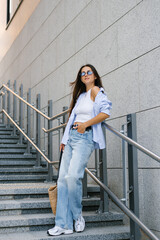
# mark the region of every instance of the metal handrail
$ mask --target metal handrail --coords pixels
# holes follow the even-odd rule
[[[54,116],[50,117],[50,120],[53,120],[61,116],[63,116],[71,110],[69,109],[66,110]]]
[[[160,163],[160,157],[152,152],[146,148],[139,144],[135,141],[130,138],[119,132],[109,125],[105,123],[103,123],[104,126],[116,135],[128,142],[130,144],[134,146],[139,149],[139,150],[143,152],[155,160]]]
[[[48,120],[52,120],[56,119],[56,118],[64,115],[68,112],[69,112],[70,109],[65,110],[67,111],[62,112],[59,114],[52,117],[49,117],[42,112],[38,109],[33,106],[21,97],[8,87],[4,84],[2,84],[1,88],[0,86],[0,91],[3,87],[5,88],[9,91],[24,103],[37,112],[41,115]],[[4,93],[1,94],[0,92],[0,95],[4,95]]]
[[[42,128],[43,131],[47,133],[58,130],[62,128],[65,128],[67,124],[67,123],[63,124],[62,124],[58,126],[47,130],[48,129]]]
[[[135,141],[130,138],[119,132],[109,125],[103,122],[103,125],[112,132],[116,135],[128,142],[130,144],[134,146],[155,160],[160,163],[160,157],[146,148],[141,145]],[[42,128],[43,131],[47,133],[52,132],[50,131],[55,131],[65,127],[68,124],[64,123],[66,124],[63,124],[57,127],[52,128],[47,130],[44,128]]]
[[[152,239],[155,240],[159,240],[150,230],[148,227],[143,224],[140,220],[128,207],[124,205],[112,191],[97,178],[90,172],[88,168],[85,168],[86,173],[88,173],[93,180],[106,192],[118,207],[130,218],[136,223],[137,223],[142,230]]]
[[[48,163],[54,165],[52,164],[56,164],[60,162],[58,161],[50,161],[44,154],[34,143],[23,131],[15,122],[4,109],[2,111],[8,118],[16,127],[25,137],[34,147],[35,149],[36,147],[36,149],[43,157]]]

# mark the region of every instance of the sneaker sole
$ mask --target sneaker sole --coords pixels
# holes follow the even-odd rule
[[[82,230],[78,230],[75,232],[79,233],[84,231],[84,229]]]
[[[66,235],[73,234],[73,230],[66,230],[64,234]]]
[[[58,236],[63,234],[66,235],[73,234],[73,231],[71,230],[66,230],[63,232],[57,234],[55,233],[56,234],[51,234],[48,229],[47,234],[50,236]]]

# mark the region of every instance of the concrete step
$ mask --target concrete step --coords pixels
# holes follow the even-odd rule
[[[49,187],[55,185],[55,182],[45,182],[43,183],[14,183],[0,184],[0,200],[7,199],[5,200],[14,199],[33,198],[42,198],[47,197],[48,199],[48,191]],[[98,199],[100,198],[95,197],[93,198],[89,198],[85,199],[85,203],[84,206],[87,206],[87,202],[91,204],[91,205],[96,204],[98,205]],[[88,189],[88,194],[90,194],[90,192],[89,191],[94,189],[94,185],[89,185]],[[92,199],[94,199],[95,203],[93,203]],[[97,200],[97,204],[96,202]]]
[[[0,167],[1,169],[6,168],[14,168],[12,169],[17,168],[27,168],[34,167],[36,164],[36,159],[32,158],[31,159],[27,159],[23,158],[25,159],[7,159],[1,160],[0,158]],[[43,161],[41,161],[41,165],[42,167],[46,167],[47,165],[47,163]]]
[[[13,132],[9,130],[10,131],[6,130],[4,130],[2,131],[1,129],[0,134],[1,135],[10,135],[11,136]]]
[[[18,232],[22,232],[42,230],[46,230],[53,227],[54,223],[54,216],[51,212],[46,214],[27,214],[23,215],[7,216],[0,216],[0,233]],[[82,212],[86,223],[86,228],[88,227],[107,226],[115,226],[123,224],[123,214],[119,213],[113,213],[113,212],[97,214],[93,212],[93,213]]]
[[[14,159],[18,160],[29,159],[27,160],[31,159],[29,160],[36,159],[36,155],[34,154],[25,154],[27,153],[23,154],[11,154],[5,155],[7,154],[1,154],[1,151],[0,154],[0,160],[13,160]]]
[[[4,133],[9,132],[13,133],[13,128],[7,127],[8,128],[4,128],[0,127],[0,133]]]
[[[8,125],[1,122],[0,125],[0,127],[8,127]],[[9,124],[9,127],[14,128],[12,127],[14,126]]]
[[[0,123],[0,127],[2,128],[6,128],[6,125],[2,123]]]
[[[13,200],[0,200],[0,216],[5,216],[18,215],[31,214],[52,213],[52,210],[51,210],[49,198],[48,197],[46,198],[30,198]]]
[[[2,127],[2,129],[6,128],[4,129],[13,129],[13,125],[8,124],[10,125],[0,124],[0,130]]]
[[[36,155],[36,151],[33,149],[30,150],[30,154],[27,153],[27,151],[26,147],[24,148],[0,148],[0,158],[5,158],[7,156],[16,155],[17,159],[19,156],[17,155],[21,154],[26,155]]]
[[[32,160],[23,159],[25,160],[16,160],[16,159],[14,160],[10,159],[12,160],[8,159],[10,160],[3,159],[5,160],[0,160],[0,168],[8,168],[8,167],[12,168],[16,167],[14,168],[20,167],[18,168],[22,167],[20,168],[25,167],[31,167],[35,166],[36,161],[31,159]]]
[[[37,167],[33,168],[33,167],[31,168],[0,168],[0,175],[14,175],[16,174],[21,175],[28,174],[26,175],[41,174],[46,174],[48,173],[48,169],[47,168]]]
[[[51,213],[52,211],[50,205],[49,197],[45,197],[47,198],[31,198],[19,199],[13,200],[15,199],[7,200],[0,200],[0,216],[21,215],[26,214],[33,214],[38,213],[36,214],[45,213]],[[91,206],[98,207],[100,202],[100,199],[98,198],[92,198],[88,199],[83,199],[82,202],[83,207],[85,206]],[[88,207],[87,208],[88,211]]]
[[[1,175],[0,178],[0,183],[8,183],[13,182],[11,183],[24,182],[44,182],[46,179],[46,175],[21,175],[21,176],[14,174],[16,175]]]
[[[94,211],[98,210],[98,209],[100,205],[100,198],[98,197],[89,197],[87,198],[83,198],[82,203],[83,207],[83,211]]]
[[[99,197],[100,191],[100,186],[96,185],[88,184],[87,189],[88,195],[91,196],[97,196],[98,195]]]
[[[21,154],[26,152],[26,147],[24,148],[4,148],[0,147],[0,154]]]
[[[19,137],[20,136],[16,136],[3,134],[4,135],[0,135],[0,139],[17,139],[18,141]]]
[[[0,144],[17,144],[18,142],[18,138],[16,139],[3,139],[5,138],[1,139],[0,137]]]
[[[14,183],[0,184],[0,200],[18,199],[31,198],[48,198],[48,191],[49,187],[54,185],[56,183],[50,182],[41,183]]]
[[[26,149],[27,145],[25,144],[20,144],[16,143],[18,144],[14,144],[10,143],[12,144],[4,143],[0,143],[0,150],[3,149],[9,149],[7,148],[11,149],[14,148],[12,149],[17,149],[21,148]]]
[[[46,232],[47,231],[33,231],[22,233],[14,233],[6,234],[8,233],[2,234],[0,234],[0,240],[5,240],[3,239],[12,240],[56,240],[64,240],[62,239],[69,240],[129,240],[129,227],[125,226],[108,226],[106,227],[96,227],[92,228],[92,227],[85,228],[84,232],[80,233],[76,233],[75,231],[72,235],[61,235],[56,237],[48,236]]]

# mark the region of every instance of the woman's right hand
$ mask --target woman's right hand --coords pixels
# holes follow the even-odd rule
[[[62,149],[63,152],[65,147],[65,146],[66,145],[62,144],[60,146],[60,153]]]

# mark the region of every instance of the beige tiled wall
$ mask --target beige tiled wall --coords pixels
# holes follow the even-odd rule
[[[71,88],[69,86],[70,82],[75,80],[77,72],[82,64],[89,63],[95,65],[101,77],[109,98],[113,104],[111,119],[107,122],[120,131],[122,123],[126,123],[126,115],[132,113],[137,113],[137,138],[140,143],[156,153],[160,155],[160,130],[159,126],[160,118],[160,96],[159,92],[160,86],[160,30],[159,26],[160,20],[160,1],[142,0],[120,0],[116,1],[110,0],[44,0],[38,1],[24,0],[20,10],[25,6],[30,7],[29,3],[34,2],[38,5],[32,15],[26,23],[0,64],[0,83],[6,82],[10,79],[12,83],[16,79],[18,84],[23,83],[25,93],[30,86],[32,93],[32,101],[35,101],[36,93],[41,93],[41,104],[42,108],[46,106],[48,99],[53,99],[53,115],[59,113],[64,105],[69,105]],[[158,163],[145,157],[142,153],[138,153],[139,178],[140,188],[140,207],[141,219],[151,228],[157,233],[160,229],[158,217],[157,213],[160,209],[158,205],[159,200],[159,182],[158,178],[160,169]],[[114,136],[109,132],[107,132],[108,169],[109,185],[119,197],[122,197],[122,170],[121,141]],[[55,136],[54,149],[54,160],[58,159],[57,136]],[[11,33],[16,25],[13,20],[7,31]],[[154,214],[151,218],[147,212],[147,208]],[[154,186],[151,190],[147,190],[150,186]],[[149,175],[149,181],[145,181]]]

